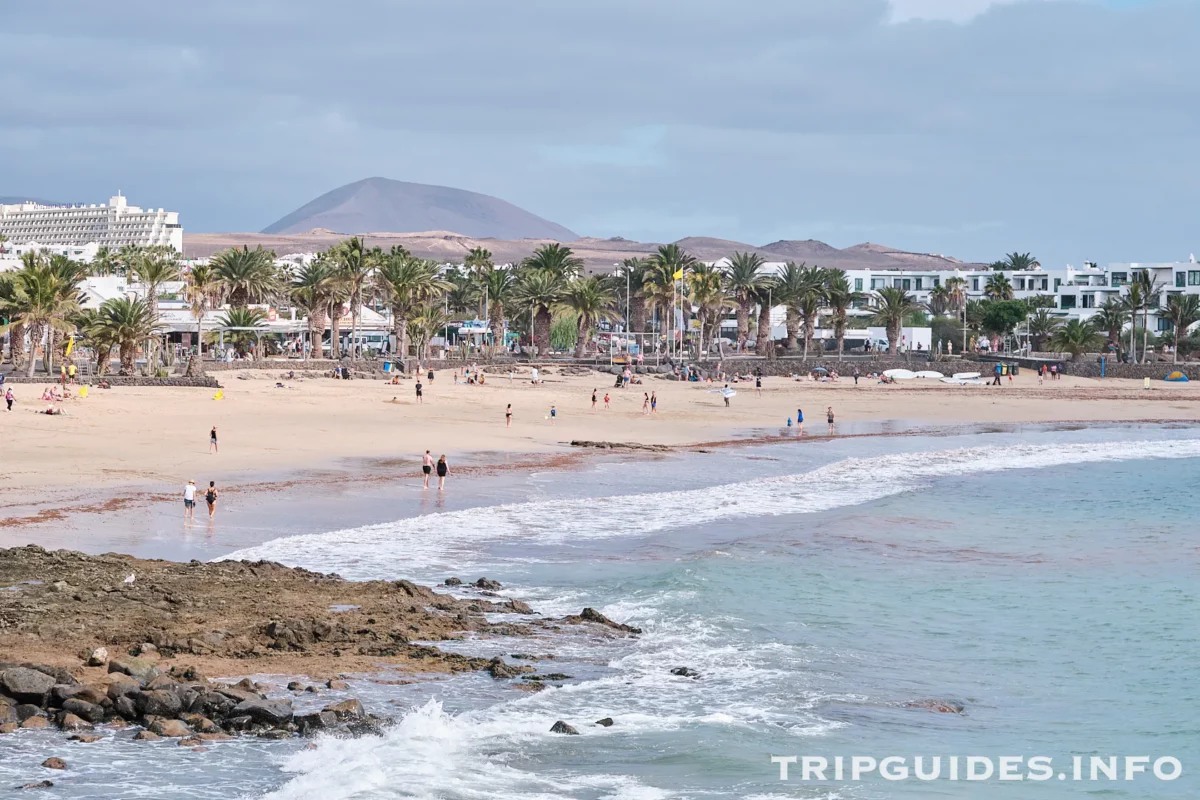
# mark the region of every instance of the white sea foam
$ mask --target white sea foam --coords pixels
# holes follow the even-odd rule
[[[337,572],[350,579],[385,578],[467,568],[481,562],[480,551],[484,546],[522,543],[552,545],[591,539],[639,536],[673,528],[735,518],[819,512],[867,502],[922,487],[937,478],[1012,470],[1137,459],[1200,458],[1200,438],[1170,441],[1127,441],[1081,444],[1033,444],[898,454],[842,460],[809,472],[690,490],[609,497],[531,502],[432,514],[353,529],[282,538],[229,554],[225,559],[266,559],[319,570]]]

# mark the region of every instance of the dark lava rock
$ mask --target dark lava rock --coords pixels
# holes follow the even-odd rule
[[[463,582],[460,578],[452,577],[445,579],[444,584],[446,586],[459,586],[463,584]]]
[[[54,786],[53,782],[48,780],[44,780],[36,783],[29,783],[13,788],[16,789],[29,789],[50,788]]]
[[[481,577],[473,585],[474,587],[485,590],[496,591],[501,589],[502,585],[500,582]]]
[[[235,706],[231,713],[236,716],[249,716],[254,723],[275,726],[282,725],[292,720],[292,705],[290,700],[264,700],[260,699],[244,701]]]
[[[596,721],[596,725],[604,727],[610,727],[614,725],[614,721],[611,717],[607,717]]]
[[[592,608],[584,608],[579,615],[570,616],[563,618],[564,622],[572,624],[589,623],[600,625],[622,632],[634,634],[642,634],[642,629],[615,622]]]
[[[560,720],[555,722],[549,732],[554,733],[568,735],[579,735],[579,732],[572,726]]]
[[[65,701],[62,706],[63,710],[92,723],[99,723],[104,721],[106,715],[104,709],[100,706],[74,697]]]
[[[109,673],[116,672],[128,675],[136,680],[143,686],[147,685],[160,675],[157,667],[147,661],[130,656],[124,656],[111,659],[108,663],[108,669]]]
[[[59,758],[55,757],[51,757],[44,761],[41,766],[49,769],[64,770],[68,768],[66,762]]]
[[[54,677],[40,671],[24,667],[13,667],[4,670],[0,675],[0,690],[20,703],[24,703],[42,706],[46,704],[51,690],[57,682]]]
[[[510,665],[504,662],[501,657],[496,656],[489,663],[487,669],[493,678],[498,679],[511,679],[534,671],[534,667],[527,665]]]
[[[677,667],[670,670],[671,674],[673,675],[695,679],[700,679],[700,673],[687,667]]]
[[[295,718],[300,734],[305,736],[336,727],[338,723],[338,716],[330,710],[295,716]]]
[[[364,709],[359,700],[352,698],[339,703],[326,706],[322,711],[334,713],[338,721],[348,721],[354,719],[359,719],[366,716]]]

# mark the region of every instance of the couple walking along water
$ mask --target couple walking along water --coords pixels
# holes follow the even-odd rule
[[[436,472],[438,479],[438,490],[443,490],[445,481],[448,474],[448,466],[445,454],[442,454],[435,463],[429,450],[426,450],[423,458],[422,469],[425,489],[429,488],[429,484],[431,473]]]

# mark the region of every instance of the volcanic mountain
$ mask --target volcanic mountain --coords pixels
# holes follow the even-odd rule
[[[579,237],[567,228],[542,218],[498,198],[454,188],[405,182],[375,177],[346,185],[322,195],[264,229],[262,234],[297,234],[321,228],[343,234],[380,233],[410,233],[430,231],[446,231],[473,238],[574,240]]]

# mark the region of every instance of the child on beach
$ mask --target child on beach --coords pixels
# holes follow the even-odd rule
[[[12,408],[15,398],[10,386],[6,391],[4,396],[7,406],[7,411],[11,412]]]
[[[610,395],[606,390],[603,400],[603,405],[604,409],[610,409]]]
[[[556,412],[556,408],[553,404],[550,409],[549,420],[552,426],[555,424]]]

